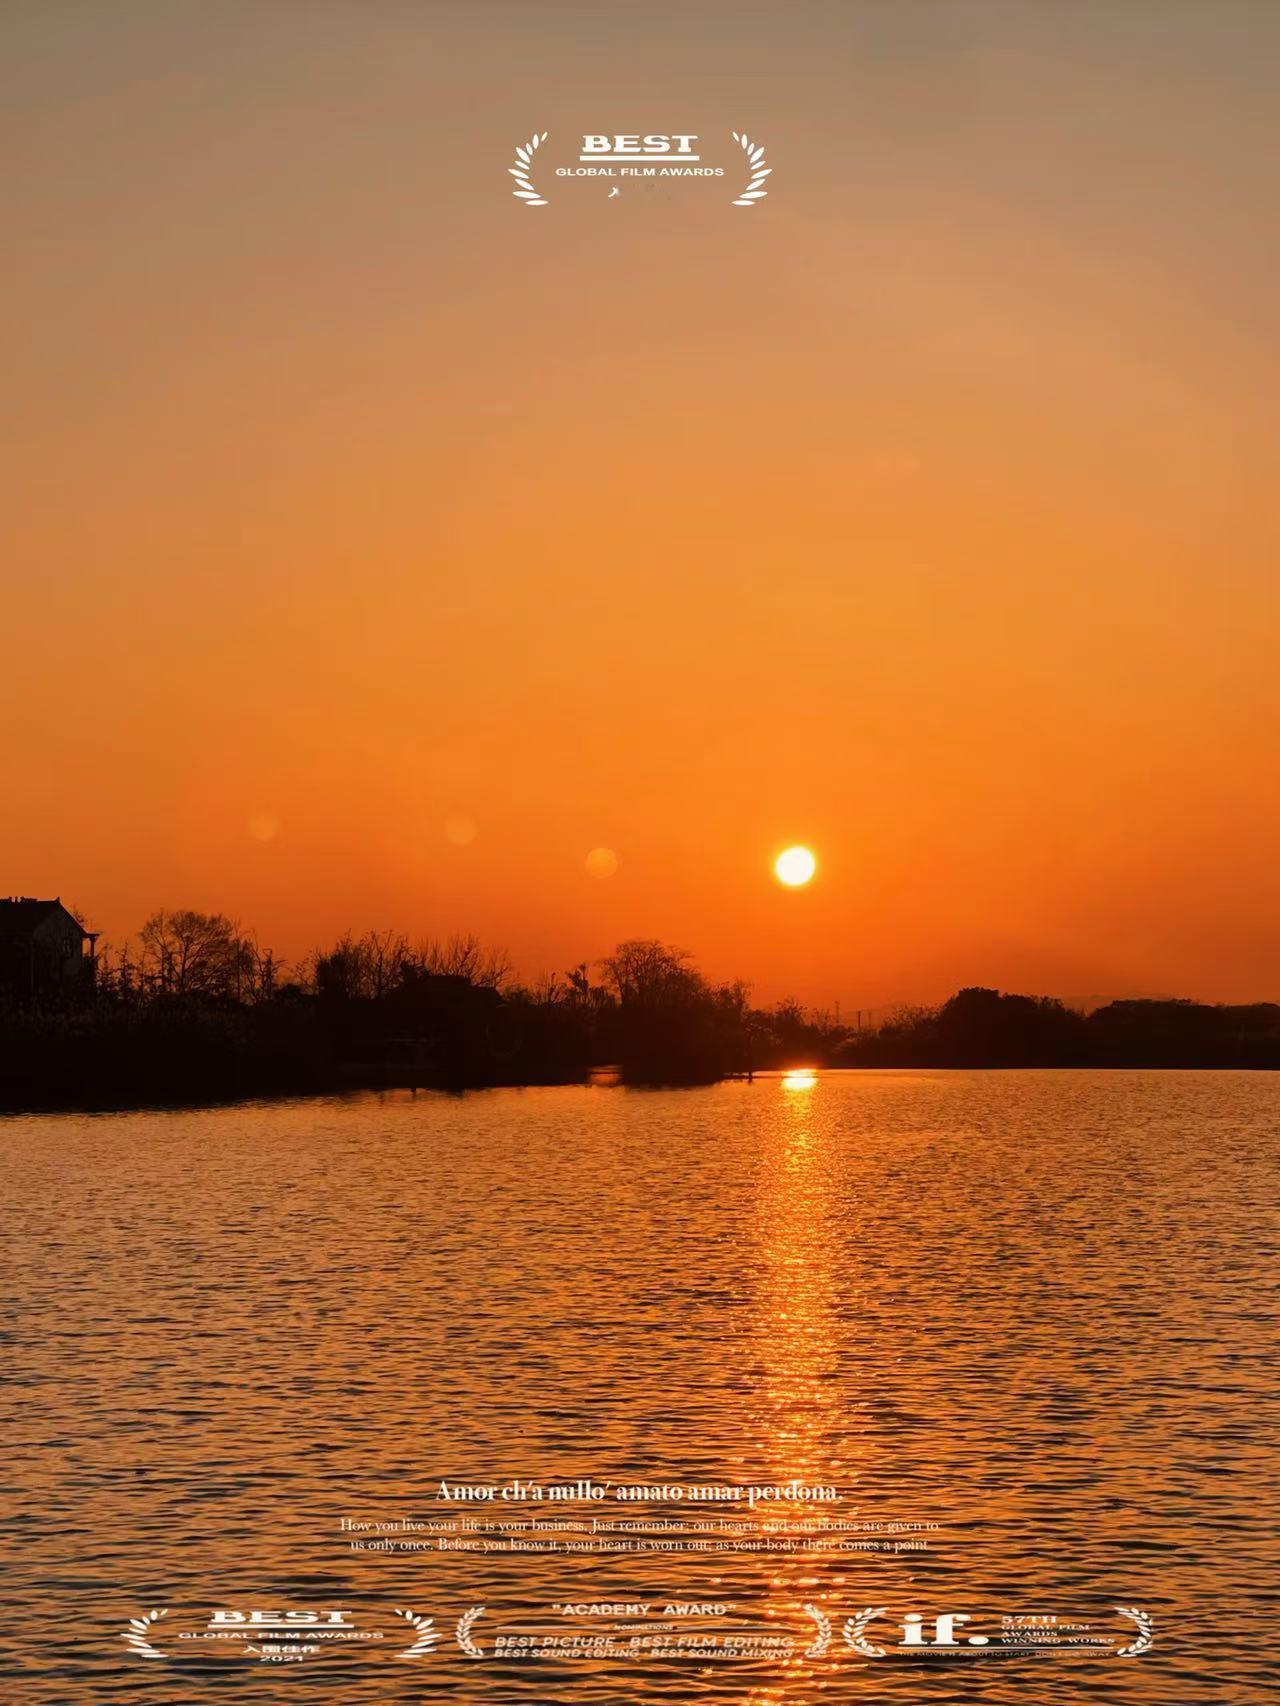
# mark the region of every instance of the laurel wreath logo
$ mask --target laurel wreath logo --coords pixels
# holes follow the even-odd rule
[[[1116,1656],[1123,1657],[1137,1656],[1150,1650],[1154,1642],[1154,1620],[1139,1608],[1118,1606],[1113,1608],[1122,1616],[1134,1623],[1138,1631],[1138,1638],[1127,1646],[1117,1649]]]
[[[154,1647],[148,1639],[148,1630],[168,1614],[166,1609],[153,1609],[140,1618],[131,1618],[127,1630],[123,1633],[122,1638],[138,1656],[155,1659],[166,1659],[168,1655]]]
[[[434,1619],[411,1611],[397,1608],[396,1615],[402,1618],[417,1631],[416,1637],[410,1646],[397,1652],[394,1656],[403,1659],[416,1660],[429,1654],[440,1637],[439,1632],[434,1629]]]
[[[512,193],[528,206],[546,206],[546,201],[533,183],[530,175],[534,157],[541,144],[547,140],[548,132],[535,133],[527,144],[517,146],[515,150],[515,165],[507,169],[516,181]]]
[[[885,1612],[886,1607],[880,1606],[864,1609],[847,1620],[843,1629],[843,1635],[846,1642],[850,1647],[870,1657],[884,1656],[885,1649],[875,1644],[866,1638],[865,1632],[871,1623]]]
[[[827,1654],[832,1640],[832,1624],[830,1618],[817,1606],[806,1603],[802,1608],[806,1615],[812,1619],[816,1628],[816,1636],[813,1642],[805,1651],[804,1656],[808,1658],[821,1658]]]
[[[765,165],[765,151],[763,145],[753,145],[745,133],[740,134],[734,131],[733,136],[745,153],[751,176],[747,185],[733,201],[733,206],[752,207],[769,193],[763,182],[773,170]]]
[[[471,1631],[487,1609],[482,1606],[475,1606],[470,1609],[458,1620],[455,1633],[459,1647],[470,1658],[484,1658],[484,1651],[477,1642],[471,1638]]]

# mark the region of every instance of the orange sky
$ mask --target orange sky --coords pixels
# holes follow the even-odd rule
[[[757,992],[851,1006],[941,996],[964,981],[1055,992],[1280,997],[1275,520],[1278,9],[1264,4],[934,0],[537,6],[439,0],[220,0],[219,5],[48,0],[2,20],[5,372],[2,891],[72,897],[116,940],[159,904],[227,910],[291,956],[350,928],[475,929],[531,973],[596,956],[626,934],[661,934]],[[751,131],[769,147],[771,197],[749,211],[690,186],[614,200],[577,186],[530,210],[509,195],[511,149],[537,126],[568,148],[582,131]],[[820,879],[801,894],[778,889],[767,862],[792,840],[817,849]],[[622,861],[607,881],[583,870],[598,845]],[[444,831],[460,815],[478,827],[465,846]]]

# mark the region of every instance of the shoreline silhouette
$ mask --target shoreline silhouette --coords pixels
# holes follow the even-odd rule
[[[192,1103],[369,1088],[464,1088],[580,1082],[607,1065],[623,1084],[683,1086],[791,1067],[977,1069],[1034,1067],[1280,1069],[1280,1004],[1213,1005],[1182,999],[1123,999],[1084,1012],[1057,999],[966,987],[937,1006],[902,1008],[865,1030],[791,1001],[753,1007],[745,982],[712,983],[683,950],[654,939],[625,940],[601,960],[520,984],[505,955],[464,934],[415,944],[391,930],[345,937],[291,968],[222,915],[185,911],[153,913],[135,940],[112,950],[58,901],[0,900],[0,1109]]]

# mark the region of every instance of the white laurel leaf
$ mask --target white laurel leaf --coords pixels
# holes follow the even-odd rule
[[[433,1618],[404,1609],[397,1608],[396,1614],[406,1621],[417,1633],[410,1646],[397,1652],[395,1656],[402,1659],[415,1659],[420,1658],[431,1652],[440,1635],[433,1628]]]
[[[869,1657],[879,1657],[884,1656],[885,1649],[875,1644],[868,1639],[865,1632],[870,1624],[886,1610],[885,1606],[866,1608],[846,1621],[843,1632],[847,1645]]]
[[[762,144],[752,144],[747,133],[733,132],[734,136],[744,151],[749,167],[749,178],[746,188],[738,193],[733,202],[733,206],[750,207],[769,193],[763,182],[772,169],[763,165],[765,150]]]
[[[1113,1608],[1121,1615],[1134,1622],[1138,1632],[1137,1640],[1116,1650],[1116,1656],[1123,1657],[1138,1656],[1147,1652],[1154,1645],[1154,1620],[1147,1614],[1136,1607],[1117,1606]]]
[[[167,1608],[161,1609],[154,1608],[139,1618],[130,1618],[128,1627],[123,1631],[122,1638],[137,1656],[153,1659],[165,1659],[167,1655],[153,1647],[148,1640],[148,1632],[150,1627],[168,1614]]]
[[[471,1631],[486,1609],[482,1606],[474,1606],[460,1617],[456,1625],[455,1634],[459,1647],[469,1658],[484,1658],[484,1650],[471,1638]]]
[[[540,196],[530,178],[534,153],[549,134],[535,132],[527,144],[517,145],[515,149],[516,165],[507,169],[516,182],[511,193],[531,206],[546,206],[545,199]]]
[[[814,1621],[816,1628],[815,1639],[807,1649],[804,1656],[811,1658],[824,1657],[828,1652],[832,1636],[832,1627],[830,1618],[816,1605],[806,1603],[802,1609]]]

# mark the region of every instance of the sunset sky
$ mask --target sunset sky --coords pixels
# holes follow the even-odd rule
[[[475,930],[530,975],[598,956],[625,935],[661,935],[758,994],[856,1006],[941,997],[963,982],[1059,993],[1280,997],[1280,623],[1276,595],[1279,7],[1266,0],[777,0],[772,4],[495,4],[480,0],[43,0],[0,10],[5,332],[1,894],[63,895],[117,942],[161,904],[227,911],[292,958],[348,929]],[[744,127],[768,147],[770,197],[747,210],[700,184],[647,193],[568,185],[534,209],[511,197],[512,148],[538,128],[570,156],[582,132],[691,132],[717,139]],[[817,852],[816,881],[792,892],[771,878],[774,855],[796,841]],[[588,853],[613,849],[615,874],[588,874]]]

